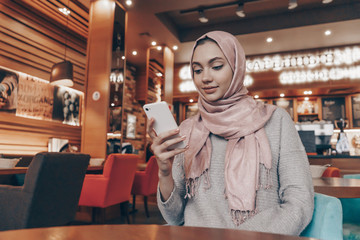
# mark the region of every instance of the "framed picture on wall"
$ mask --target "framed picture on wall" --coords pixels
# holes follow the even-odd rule
[[[53,112],[52,116],[53,120],[61,121],[65,124],[80,126],[81,107],[81,98],[79,94],[75,91],[69,88],[56,86],[54,88],[54,95]]]
[[[360,127],[360,94],[351,97],[352,111],[352,115],[353,127]]]
[[[19,79],[19,74],[15,72],[0,68],[0,111],[4,111],[14,113],[16,112],[17,104],[18,87]]]
[[[110,116],[109,117],[109,132],[114,132],[121,131],[121,127],[122,117],[121,118],[122,112],[122,108],[120,107],[112,107],[109,112]]]
[[[333,97],[331,98],[322,98],[322,116],[323,120],[332,121],[334,124],[335,120],[338,120],[342,118],[344,119],[346,118],[345,103],[345,97]]]
[[[131,114],[127,114],[127,123],[126,134],[126,138],[135,139],[136,137],[136,116]]]

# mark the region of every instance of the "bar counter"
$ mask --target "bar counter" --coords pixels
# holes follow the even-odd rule
[[[340,169],[340,175],[342,176],[345,174],[360,174],[360,156],[338,155],[309,155],[308,157],[310,165],[320,165],[331,164],[331,166],[336,167]]]

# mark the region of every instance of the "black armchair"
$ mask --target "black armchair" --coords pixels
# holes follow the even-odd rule
[[[85,154],[73,153],[53,153],[43,152],[35,155],[28,169],[23,186],[18,186],[0,185],[0,230],[46,227],[65,225],[74,220],[85,174],[89,163],[90,156]]]

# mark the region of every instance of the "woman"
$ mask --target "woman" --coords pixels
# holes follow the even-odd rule
[[[17,107],[17,91],[19,79],[19,77],[16,73],[12,72],[2,69],[0,69],[0,111],[15,112]]]
[[[247,95],[247,90],[243,84],[245,72],[245,55],[241,46],[234,36],[225,32],[216,31],[205,34],[196,41],[191,60],[191,64],[193,79],[199,93],[199,113],[183,122],[178,129],[157,136],[153,130],[153,118],[148,122],[148,133],[153,140],[152,149],[159,165],[159,178],[158,205],[165,220],[170,224],[179,225],[230,228],[286,234],[299,235],[311,220],[313,211],[313,186],[307,156],[290,117],[283,109],[257,102]],[[184,140],[187,145],[185,149],[167,150],[168,146]],[[179,132],[181,137],[170,140],[165,140]]]

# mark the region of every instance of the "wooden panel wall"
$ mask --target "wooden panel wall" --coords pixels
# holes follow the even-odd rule
[[[33,7],[39,7],[43,1],[15,1],[5,0],[0,2],[0,65],[15,70],[46,80],[50,80],[50,73],[52,65],[63,60],[65,55],[65,45],[66,47],[66,59],[71,61],[74,66],[74,88],[84,92],[86,57],[86,48],[87,34],[82,31],[78,33],[73,31],[73,27],[66,27],[73,25],[73,18],[76,17],[76,13],[70,14],[68,19],[58,11],[51,14],[54,16],[58,16],[58,20],[63,22],[58,22]],[[84,15],[84,28],[87,29],[88,16]]]
[[[68,19],[68,29],[66,25],[67,18],[57,10],[58,6],[63,6],[65,0],[34,1],[30,0],[1,0],[0,5],[0,65],[13,70],[25,73],[38,78],[49,80],[52,65],[63,60],[65,51],[65,44],[67,45],[66,56],[74,65],[74,89],[84,91],[85,79],[86,52],[88,21],[88,11],[78,1],[70,2],[70,8],[72,13]],[[69,139],[71,144],[81,146],[81,127],[75,127],[56,122],[38,120],[20,117],[0,111],[0,153],[22,155],[33,155],[41,151],[47,151],[48,138],[55,137]]]
[[[54,137],[68,139],[72,145],[80,146],[80,142],[81,128],[75,126],[65,125],[59,122],[42,121],[33,119],[26,119],[19,117],[9,113],[1,113],[0,118],[0,153],[22,155],[33,155],[39,152],[48,150],[47,144],[50,137]]]
[[[173,92],[174,72],[174,54],[170,48],[166,46],[164,48],[164,58],[165,86],[164,91],[165,89],[164,97],[164,101],[168,102],[167,103],[172,105],[173,103]]]

